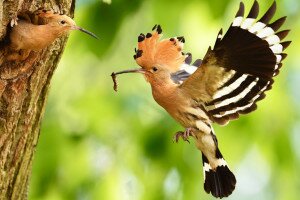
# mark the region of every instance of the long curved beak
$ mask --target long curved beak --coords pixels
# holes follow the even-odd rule
[[[138,68],[140,69],[133,69],[116,72],[113,72],[111,75],[112,79],[114,83],[114,87],[113,87],[116,92],[117,90],[117,86],[118,88],[116,77],[117,75],[127,73],[140,73],[145,74],[146,72],[146,70],[142,68]]]
[[[141,73],[145,74],[146,72],[147,71],[142,68],[138,68],[140,69],[133,69],[116,72],[114,72],[113,71],[112,76],[120,75],[118,74],[131,73]]]
[[[78,30],[87,34],[97,39],[99,39],[95,34],[89,31],[78,26],[75,26],[74,29],[77,30]]]

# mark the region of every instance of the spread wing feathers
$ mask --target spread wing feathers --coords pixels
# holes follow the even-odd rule
[[[213,50],[209,48],[202,63],[201,67],[180,86],[187,90],[197,102],[205,102],[204,106],[208,114],[212,120],[220,124],[226,124],[231,120],[239,117],[239,114],[245,114],[255,110],[257,106],[256,102],[264,98],[265,96],[264,92],[272,88],[273,81],[273,77],[277,75],[282,65],[282,60],[288,55],[282,52],[289,46],[290,41],[284,42],[280,41],[287,36],[289,30],[277,32],[284,22],[286,17],[283,17],[270,24],[269,23],[276,10],[276,3],[274,2],[262,18],[256,21],[259,10],[259,6],[256,0],[255,1],[247,17],[244,20],[244,5],[241,1],[236,17],[223,38],[222,35],[222,29],[219,33]]]
[[[180,67],[179,71],[177,71],[171,74],[171,78],[174,82],[174,83],[178,84],[182,84],[188,77],[196,71],[201,64],[202,62],[202,60],[200,59],[195,60],[193,64],[191,64],[192,60],[192,54],[190,53],[186,53],[187,56],[184,62]]]

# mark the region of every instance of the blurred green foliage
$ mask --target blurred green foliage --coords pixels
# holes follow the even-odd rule
[[[201,155],[194,145],[182,142],[176,144],[172,142],[172,137],[175,132],[182,129],[152,98],[150,88],[142,76],[133,74],[119,77],[119,90],[116,94],[112,89],[111,72],[131,68],[136,65],[132,57],[139,33],[150,31],[154,24],[162,24],[165,37],[179,36],[184,35],[186,39],[185,52],[193,52],[194,58],[202,58],[209,45],[213,45],[217,34],[221,26],[225,31],[229,26],[238,8],[239,0],[194,0],[186,1],[176,0],[172,1],[160,0],[116,0],[102,2],[94,0],[86,1],[82,0],[77,2],[75,21],[79,25],[96,33],[101,39],[97,41],[79,32],[72,32],[62,59],[54,77],[42,126],[40,139],[34,161],[29,200],[76,199],[80,200],[99,199],[143,199],[147,200],[158,199],[214,199],[204,192]],[[300,42],[300,21],[299,14],[300,2],[296,0],[278,0],[278,11],[276,16],[289,15],[285,28],[293,29],[288,38],[294,42],[287,50],[288,55],[281,73],[276,79],[273,90],[269,91],[265,100],[259,102],[257,111],[232,122],[226,127],[215,126],[222,152],[238,180],[236,191],[227,199],[270,199],[275,200],[298,199],[300,194],[300,102],[300,72],[298,59]],[[267,9],[271,2],[260,0],[261,12]],[[244,3],[248,12],[253,1],[248,1]]]

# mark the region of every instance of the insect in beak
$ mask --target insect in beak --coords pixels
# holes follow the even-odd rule
[[[121,71],[115,73],[114,71],[111,75],[114,83],[114,87],[113,87],[116,92],[117,90],[117,85],[118,87],[117,83],[116,76],[120,74],[129,73],[140,73],[145,74],[146,72],[146,70],[142,68],[138,68],[140,69],[133,69]]]
[[[74,26],[74,30],[78,30],[87,34],[97,39],[99,39],[95,34],[89,31],[78,26]]]

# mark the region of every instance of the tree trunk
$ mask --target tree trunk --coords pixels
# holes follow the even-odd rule
[[[28,58],[24,61],[12,62],[0,62],[0,159],[0,199],[27,199],[28,187],[31,173],[31,169],[34,152],[37,144],[40,132],[40,126],[44,111],[51,78],[58,63],[65,44],[67,39],[66,36],[56,40],[56,41],[46,49],[39,52],[31,52]],[[39,8],[52,9],[57,9],[72,17],[75,5],[75,0],[0,0],[0,41],[5,41],[9,32],[9,25],[11,20],[21,13],[27,11],[33,12]],[[2,48],[5,45],[1,44]]]

